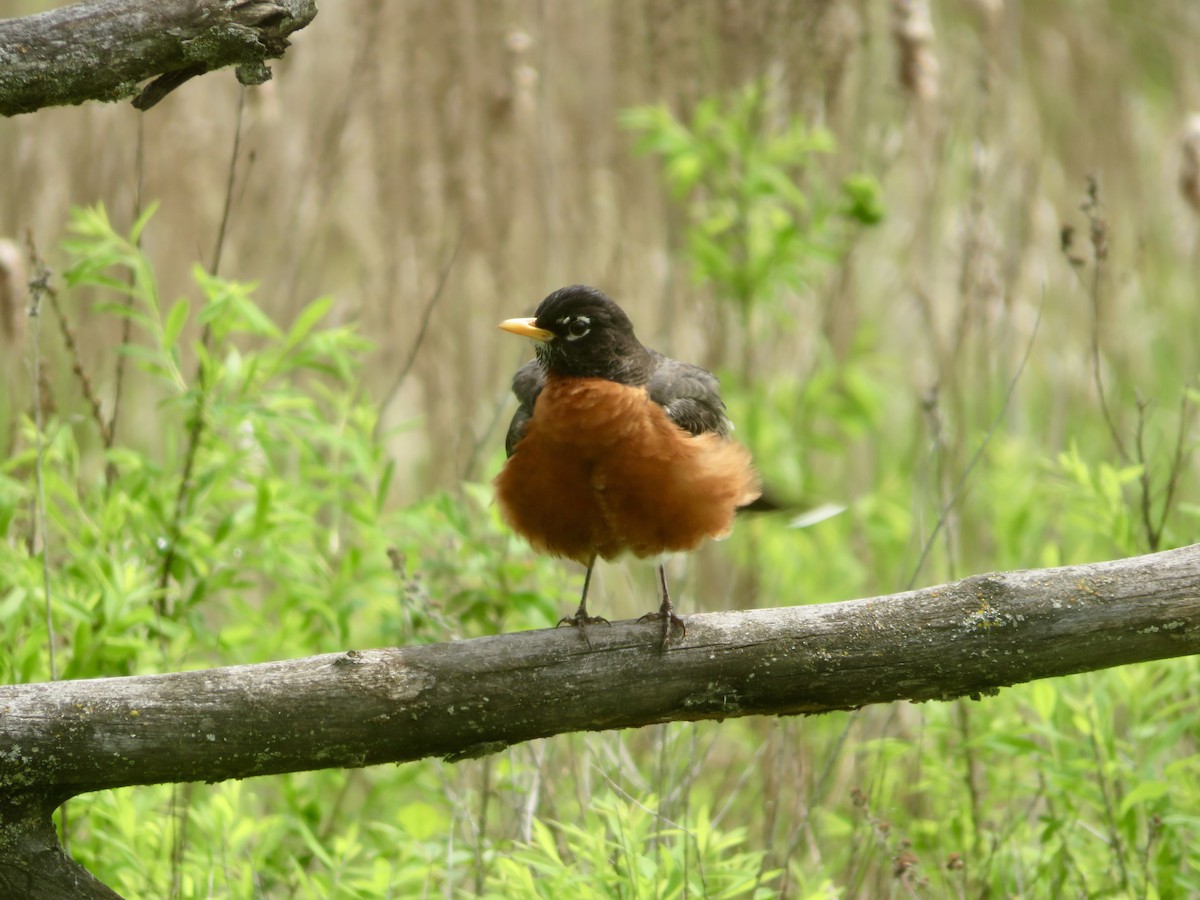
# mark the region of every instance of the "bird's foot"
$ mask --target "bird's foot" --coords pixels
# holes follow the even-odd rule
[[[665,603],[660,610],[646,614],[639,618],[638,622],[653,621],[663,621],[663,635],[660,649],[665,651],[671,636],[672,630],[676,625],[681,630],[681,636],[686,636],[686,626],[683,620],[674,613],[673,609],[669,603]]]
[[[574,616],[561,618],[556,627],[560,627],[565,624],[578,628],[580,635],[591,650],[592,644],[588,632],[588,626],[603,624],[610,625],[609,621],[601,617],[588,615],[585,607],[581,606]]]
[[[597,616],[589,616],[585,612],[577,612],[574,616],[564,617],[557,623],[556,627],[560,627],[565,624],[582,628],[589,625],[612,625],[607,619]]]

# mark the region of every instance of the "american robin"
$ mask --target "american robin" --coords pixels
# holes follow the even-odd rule
[[[506,319],[499,328],[535,340],[536,357],[516,371],[512,390],[520,402],[505,439],[508,460],[495,480],[499,509],[506,522],[536,550],[578,561],[588,568],[577,613],[559,622],[581,627],[607,621],[587,614],[587,592],[596,558],[611,559],[627,551],[640,558],[657,557],[662,606],[642,619],[662,620],[664,648],[675,625],[687,629],[673,610],[661,555],[693,549],[706,538],[720,539],[730,534],[737,509],[752,504],[761,494],[760,481],[747,448],[729,438],[731,427],[713,374],[697,366],[674,360],[640,344],[630,320],[618,305],[596,288],[576,285],[555,290],[540,303],[533,318]]]

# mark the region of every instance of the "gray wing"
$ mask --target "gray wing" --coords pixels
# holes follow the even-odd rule
[[[701,367],[675,360],[652,351],[658,363],[648,385],[651,399],[663,407],[673,421],[694,435],[711,432],[727,437],[732,427],[726,415],[726,408],[719,394],[719,383],[716,377]]]
[[[529,361],[514,374],[512,385],[512,391],[519,401],[519,405],[511,421],[506,438],[506,455],[511,458],[517,444],[524,435],[529,421],[532,416],[535,402],[545,384],[545,373],[536,358]]]

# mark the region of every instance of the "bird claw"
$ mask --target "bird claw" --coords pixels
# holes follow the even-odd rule
[[[610,625],[611,623],[602,617],[594,616],[588,616],[585,609],[580,609],[574,616],[561,618],[556,627],[557,628],[565,624],[578,628],[580,635],[584,640],[589,650],[593,647],[588,633],[588,626],[601,624]]]
[[[677,626],[681,629],[684,635],[686,635],[686,626],[683,619],[678,616],[672,611],[667,612],[659,611],[655,611],[646,614],[639,618],[638,622],[653,621],[657,621],[665,619],[670,619],[670,627]]]
[[[609,621],[603,617],[582,615],[578,612],[575,616],[564,617],[557,623],[556,628],[565,624],[582,628],[589,625],[612,625]]]
[[[665,651],[671,635],[672,629],[677,625],[681,631],[682,636],[686,636],[686,624],[671,608],[648,613],[639,618],[638,622],[655,621],[663,620],[663,636],[660,649]]]

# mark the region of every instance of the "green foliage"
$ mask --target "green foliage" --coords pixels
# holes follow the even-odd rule
[[[837,150],[833,136],[827,129],[810,127],[800,119],[784,119],[766,84],[752,84],[730,98],[709,97],[696,104],[690,123],[682,123],[664,105],[629,109],[621,116],[622,125],[641,134],[636,148],[661,158],[663,175],[675,199],[684,202],[688,211],[687,246],[697,279],[716,285],[719,296],[735,302],[747,320],[755,304],[771,298],[781,287],[798,288],[809,282],[816,264],[835,255],[848,224],[875,225],[884,218],[880,187],[870,176],[855,173],[843,182],[840,197],[830,195],[816,160]]]
[[[172,668],[180,662],[224,661],[235,647],[242,662],[315,652],[365,640],[444,639],[449,633],[491,631],[497,626],[496,603],[484,603],[484,585],[513,585],[510,608],[549,620],[549,605],[526,585],[537,564],[507,557],[511,539],[487,510],[482,490],[470,489],[463,501],[438,496],[411,510],[393,511],[387,502],[395,468],[373,435],[377,414],[357,391],[358,370],[368,344],[349,327],[320,327],[332,304],[327,297],[309,304],[286,331],[275,325],[253,302],[253,286],[193,272],[200,299],[160,303],[152,270],[134,243],[144,221],[126,238],[113,231],[102,209],[79,211],[73,224],[66,281],[73,290],[100,289],[121,297],[95,306],[134,325],[134,339],[122,349],[149,378],[142,408],[152,409],[128,429],[134,437],[104,453],[102,468],[86,459],[86,427],[52,419],[46,426],[43,472],[47,492],[52,599],[66,678]],[[19,449],[0,466],[0,563],[5,571],[0,617],[14,650],[0,658],[0,675],[8,682],[47,677],[45,626],[35,601],[42,593],[40,556],[29,553],[36,435],[27,420]],[[148,427],[167,438],[162,454],[140,450],[138,433]],[[439,616],[427,606],[430,589],[446,606]],[[187,485],[180,489],[189,453],[193,456]],[[264,618],[282,626],[263,631]]]
[[[726,832],[714,827],[709,812],[701,807],[683,825],[663,821],[654,811],[657,801],[651,796],[644,802],[604,796],[591,805],[580,823],[550,823],[534,820],[531,842],[502,848],[489,877],[486,897],[612,897],[642,896],[664,898],[695,896],[722,898],[775,896],[774,883],[781,873],[763,868],[765,851],[746,851],[747,830],[739,827]]]
[[[1055,458],[1050,470],[1060,478],[1056,486],[1064,494],[1064,501],[1059,506],[1063,519],[1063,532],[1089,539],[1085,546],[1094,546],[1093,555],[1108,556],[1132,555],[1138,551],[1138,523],[1127,495],[1128,488],[1142,476],[1142,466],[1117,466],[1107,462],[1090,463],[1081,453],[1077,445],[1073,444]]]

